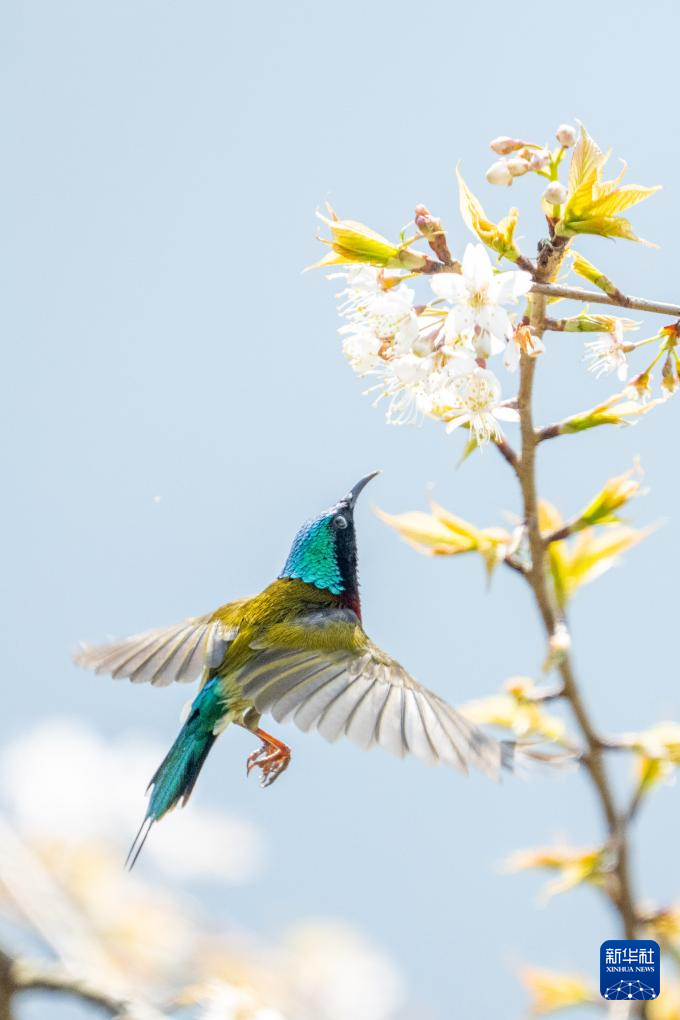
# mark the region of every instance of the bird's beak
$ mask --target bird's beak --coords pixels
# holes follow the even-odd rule
[[[353,508],[359,495],[367,484],[374,478],[382,472],[379,471],[375,471],[360,479],[350,491],[347,497],[350,507]]]

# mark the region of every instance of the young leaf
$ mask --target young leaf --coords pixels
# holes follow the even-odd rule
[[[517,261],[520,255],[519,249],[514,245],[513,238],[519,215],[518,210],[514,208],[497,224],[488,219],[480,202],[466,184],[458,168],[456,170],[459,188],[460,211],[466,226],[485,244],[500,255],[512,261]]]

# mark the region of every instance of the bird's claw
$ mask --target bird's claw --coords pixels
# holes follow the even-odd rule
[[[284,772],[290,763],[291,755],[290,749],[284,745],[279,746],[263,743],[261,747],[247,757],[247,774],[249,775],[252,769],[256,767],[261,769],[260,784],[262,788],[268,787]]]

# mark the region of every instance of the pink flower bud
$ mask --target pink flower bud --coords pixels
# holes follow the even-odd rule
[[[507,167],[510,173],[514,177],[518,177],[524,175],[529,171],[530,167],[528,160],[521,157],[513,157],[507,161]]]
[[[503,185],[510,186],[512,182],[512,175],[508,167],[508,162],[504,160],[499,160],[493,164],[486,172],[486,178],[489,183],[495,185]]]
[[[544,149],[532,153],[529,160],[531,171],[542,171],[546,169],[550,163],[551,157],[550,152]]]
[[[572,147],[575,143],[577,139],[577,131],[573,126],[566,124],[561,124],[556,131],[556,137],[558,141],[563,147],[568,148]]]
[[[525,143],[520,140],[511,138],[507,136],[499,136],[490,143],[490,148],[499,155],[507,155],[522,148]]]
[[[555,205],[561,205],[566,201],[568,193],[567,188],[562,184],[556,181],[550,183],[543,193],[543,197],[548,204]]]

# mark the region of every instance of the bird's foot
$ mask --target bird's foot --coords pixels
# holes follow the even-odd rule
[[[261,769],[260,785],[264,788],[270,786],[287,768],[291,759],[291,752],[289,747],[264,731],[259,729],[255,731],[262,741],[262,746],[247,757],[247,774],[249,775],[252,769],[256,767]]]

